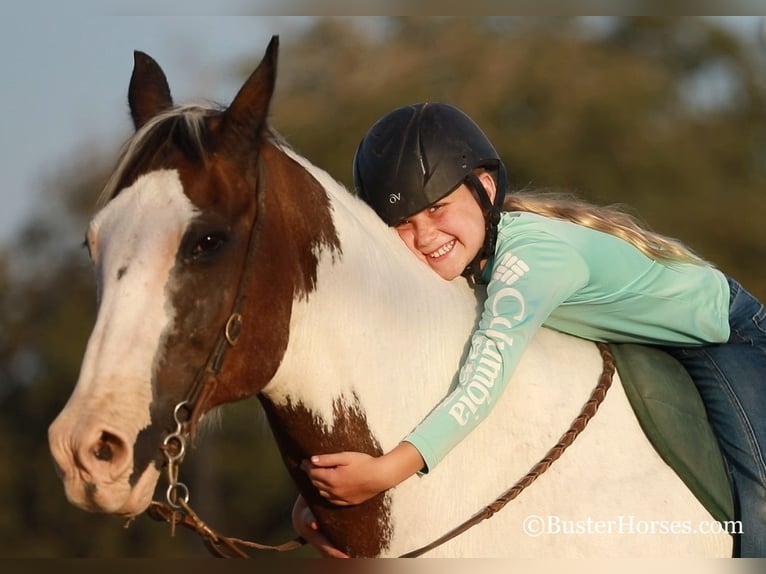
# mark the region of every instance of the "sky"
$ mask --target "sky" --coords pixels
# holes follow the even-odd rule
[[[200,99],[225,103],[232,99],[242,80],[235,67],[247,56],[259,61],[272,34],[284,35],[308,22],[304,17],[258,16],[213,16],[195,13],[194,6],[205,4],[197,0],[182,0],[185,16],[152,15],[148,16],[85,15],[76,8],[88,6],[88,0],[68,0],[54,3],[69,8],[52,12],[40,9],[40,0],[24,0],[5,6],[0,21],[0,109],[3,113],[0,134],[0,246],[7,243],[32,215],[39,204],[55,193],[56,173],[66,173],[66,167],[76,163],[85,145],[92,143],[117,149],[131,132],[127,100],[127,88],[133,64],[133,50],[142,50],[156,59],[166,72],[174,97],[180,102]]]
[[[210,0],[130,0],[19,0],[5,5],[0,23],[0,109],[3,113],[0,135],[0,248],[8,243],[46,200],[56,196],[56,176],[75,164],[87,144],[96,144],[107,150],[114,148],[115,158],[120,144],[131,132],[126,96],[135,49],[145,51],[158,61],[167,74],[176,101],[204,100],[229,103],[242,79],[235,67],[248,57],[259,60],[272,34],[280,34],[284,38],[312,21],[310,16],[283,16],[269,6],[287,6],[287,0],[218,0],[215,4],[217,14],[255,12],[270,15],[251,16],[210,14]],[[741,21],[731,22],[742,29]]]

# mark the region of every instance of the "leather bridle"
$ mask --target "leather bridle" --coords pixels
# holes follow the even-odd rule
[[[265,209],[265,200],[261,188],[263,172],[259,161],[255,192],[256,198],[256,211],[249,235],[245,259],[239,280],[239,284],[227,319],[220,331],[205,364],[198,370],[184,399],[174,406],[173,415],[176,426],[175,430],[166,436],[161,447],[166,464],[166,472],[169,484],[166,494],[167,504],[175,511],[181,510],[180,502],[188,503],[189,495],[188,487],[178,480],[178,469],[184,457],[189,443],[196,434],[197,429],[209,403],[219,385],[219,376],[223,369],[228,351],[236,346],[243,329],[243,308],[250,277],[252,273],[255,246],[259,237]]]

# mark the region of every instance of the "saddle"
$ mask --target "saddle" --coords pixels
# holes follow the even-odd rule
[[[694,383],[685,368],[673,357],[660,349],[634,344],[609,344],[627,397],[645,434],[661,457],[676,473],[717,521],[734,520],[734,507],[731,489],[720,448],[708,421],[704,405]]]

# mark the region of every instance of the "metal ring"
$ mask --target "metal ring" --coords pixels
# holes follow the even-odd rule
[[[231,347],[235,346],[242,330],[242,315],[239,313],[233,313],[227,321],[224,333],[226,340]]]
[[[173,414],[174,420],[179,427],[185,423],[188,422],[188,418],[191,410],[188,401],[185,400],[178,403],[174,408]],[[186,420],[181,421],[179,416],[182,409],[187,409],[186,416]]]
[[[166,494],[166,499],[169,505],[175,509],[179,509],[183,507],[177,502],[179,499],[179,490],[181,495],[180,499],[183,503],[188,504],[190,496],[188,487],[183,483],[177,482],[169,485]]]
[[[163,445],[165,448],[165,454],[169,461],[174,462],[180,461],[185,456],[186,442],[184,437],[177,433],[172,433],[165,437],[163,441]],[[170,443],[175,440],[175,452],[170,452]]]

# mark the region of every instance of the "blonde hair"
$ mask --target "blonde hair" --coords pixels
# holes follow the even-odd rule
[[[534,213],[542,216],[564,220],[613,235],[629,242],[650,258],[665,262],[682,262],[703,265],[709,264],[679,241],[651,231],[645,227],[634,217],[617,206],[599,206],[577,198],[573,194],[547,190],[537,191],[522,190],[508,193],[503,204],[503,211],[521,211]]]

